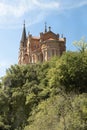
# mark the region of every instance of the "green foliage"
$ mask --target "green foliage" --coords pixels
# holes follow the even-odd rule
[[[78,95],[80,96],[72,95],[72,98],[71,95],[62,94],[64,95],[59,95],[52,97],[47,100],[44,101],[39,104],[36,109],[32,111],[32,115],[31,119],[29,116],[28,122],[29,121],[31,120],[31,124],[27,125],[24,130],[77,130],[75,129],[82,130],[86,130],[87,126],[86,124],[87,118],[84,118],[84,114],[86,114],[86,109],[84,113],[84,108],[87,108],[87,99],[86,101],[87,95]]]
[[[87,92],[87,86],[86,88],[87,84],[87,52],[82,53],[78,52],[68,52],[64,54],[63,54],[61,58],[57,59],[55,63],[55,67],[53,67],[49,68],[47,75],[47,79],[49,79],[48,82],[48,86],[49,84],[50,88],[57,89],[55,88],[59,89],[60,87],[60,89],[64,88],[67,92],[69,91],[73,91],[82,93],[83,92]]]
[[[58,75],[58,79],[61,84],[65,86],[66,89],[72,91],[74,90],[80,92],[87,92],[87,86],[86,88],[87,84],[87,53],[83,53],[83,54],[75,52],[69,52],[67,53],[61,57],[60,62],[59,60],[60,64],[59,63],[57,67]]]
[[[6,75],[2,78],[2,82],[0,84],[0,129],[3,130],[86,130],[87,128],[87,93],[86,95],[87,89],[87,53],[86,51],[82,53],[78,52],[68,52],[64,53],[61,57],[56,57],[52,58],[49,62],[45,62],[41,64],[40,63],[31,65],[20,65],[22,66],[16,65],[12,66],[7,70]]]
[[[87,51],[87,41],[86,43],[85,38],[83,38],[79,41],[77,41],[73,42],[74,46],[82,53],[85,53],[83,52]]]
[[[0,88],[0,130],[9,130],[10,126],[8,119],[9,109],[9,99],[8,95],[6,91],[4,92],[2,88]]]

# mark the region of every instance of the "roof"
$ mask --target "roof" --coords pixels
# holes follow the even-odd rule
[[[33,36],[32,39],[36,40],[40,40],[40,37],[37,37]]]
[[[21,41],[23,44],[26,40],[26,32],[25,25],[24,23],[23,30],[21,40]]]
[[[64,41],[64,38],[59,38],[59,41],[62,41],[60,42]]]
[[[51,41],[56,39],[50,38],[48,39],[47,40]]]

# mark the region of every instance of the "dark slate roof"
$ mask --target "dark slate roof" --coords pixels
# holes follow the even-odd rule
[[[22,43],[24,47],[25,45],[23,44],[26,44],[26,34],[25,23],[24,23],[22,35],[21,39],[21,43]]]

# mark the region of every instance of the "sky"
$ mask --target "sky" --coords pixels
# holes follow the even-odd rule
[[[46,22],[48,27],[51,26],[53,32],[57,34],[57,33],[60,34],[60,38],[63,33],[64,38],[65,36],[66,38],[66,46],[67,50],[74,51],[75,49],[74,45],[73,47],[73,43],[74,41],[78,41],[83,37],[85,37],[85,41],[87,38],[87,0],[41,0],[0,0],[0,77],[1,77],[6,74],[5,73],[6,69],[8,69],[10,66],[18,63],[18,59],[19,47],[22,34],[24,19],[25,21],[27,35],[28,33],[28,32],[34,36],[39,36],[40,32],[43,32],[44,30],[45,22]]]

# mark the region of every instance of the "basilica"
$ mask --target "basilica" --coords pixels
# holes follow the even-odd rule
[[[32,36],[32,34],[30,34],[26,35],[26,29],[25,24],[24,22],[22,36],[20,42],[19,55],[18,60],[18,64],[28,64],[42,62],[47,61],[53,57],[54,56],[61,56],[64,51],[66,51],[66,38],[62,36],[64,35],[62,35],[61,38],[59,34],[55,34],[51,29],[51,27],[46,28],[48,27],[47,26],[45,23],[44,31],[40,33],[40,34],[37,38],[36,36]]]

